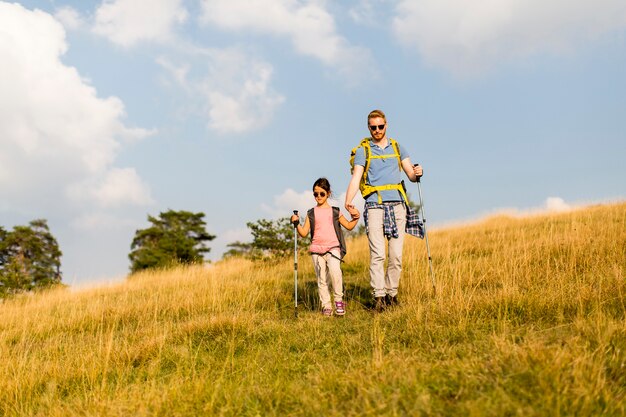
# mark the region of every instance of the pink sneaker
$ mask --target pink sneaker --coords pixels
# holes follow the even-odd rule
[[[331,317],[333,312],[331,308],[324,308],[322,311],[322,315],[326,317]]]
[[[346,311],[345,310],[345,303],[342,301],[338,301],[336,302],[335,303],[335,313],[340,316],[345,315]]]

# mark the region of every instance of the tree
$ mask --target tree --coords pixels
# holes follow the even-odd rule
[[[149,268],[169,267],[178,264],[187,264],[204,262],[204,254],[211,250],[205,246],[205,242],[213,240],[215,236],[208,233],[205,229],[204,213],[194,213],[186,211],[169,211],[160,213],[158,218],[149,215],[148,219],[152,224],[150,228],[137,230],[131,245],[131,252],[129,256],[131,263],[131,272],[135,272]]]
[[[30,222],[28,226],[16,226],[11,233],[0,227],[0,295],[14,294],[19,292],[50,287],[61,283],[60,260],[62,253],[55,238],[50,232],[46,220],[39,219]]]
[[[267,257],[271,258],[276,257],[284,257],[293,253],[294,243],[294,227],[290,222],[290,218],[283,218],[274,221],[262,219],[254,223],[248,221],[247,226],[250,230],[253,236],[251,256],[256,258]],[[299,238],[298,246],[305,249],[310,243],[308,238]]]
[[[8,235],[8,233],[1,225],[0,227],[0,271],[2,271],[5,264],[7,263],[8,259],[8,255],[7,251],[3,250],[4,244],[5,241]]]
[[[246,242],[248,243],[237,241],[232,243],[226,244],[230,249],[223,254],[224,259],[236,257],[249,257],[251,254],[253,249],[252,247],[252,243]]]

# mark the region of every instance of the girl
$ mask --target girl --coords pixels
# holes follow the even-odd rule
[[[303,227],[299,223],[299,217],[294,214],[291,218],[291,222],[295,225],[300,236],[304,237],[311,231],[311,241],[310,250],[317,278],[319,294],[322,307],[322,315],[331,316],[333,312],[328,283],[332,283],[334,295],[335,314],[341,316],[345,314],[345,304],[343,300],[343,288],[342,273],[340,264],[341,260],[346,253],[346,245],[340,225],[351,231],[356,225],[360,216],[358,210],[351,214],[351,221],[347,220],[340,212],[339,208],[329,206],[328,199],[331,195],[330,182],[325,178],[320,178],[313,184],[313,194],[318,206],[308,210]]]

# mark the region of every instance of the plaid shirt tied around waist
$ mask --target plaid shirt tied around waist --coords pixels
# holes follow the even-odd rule
[[[368,218],[368,209],[384,209],[383,220],[383,229],[384,235],[387,239],[399,237],[395,214],[393,207],[404,202],[384,202],[380,204],[376,202],[367,202],[365,206],[364,220],[366,228],[366,233],[369,233]],[[419,218],[418,212],[410,206],[405,204],[407,221],[406,222],[405,232],[410,235],[424,239],[424,227],[423,223]]]

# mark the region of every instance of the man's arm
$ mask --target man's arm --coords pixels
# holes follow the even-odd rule
[[[416,182],[418,178],[423,175],[423,170],[421,166],[413,166],[411,160],[407,156],[402,162],[402,167],[407,176],[411,182]]]
[[[354,215],[354,206],[351,204],[359,188],[359,184],[363,175],[364,171],[364,167],[360,165],[355,165],[353,169],[353,174],[347,189],[346,193],[345,204],[345,208],[349,211],[351,215]]]

